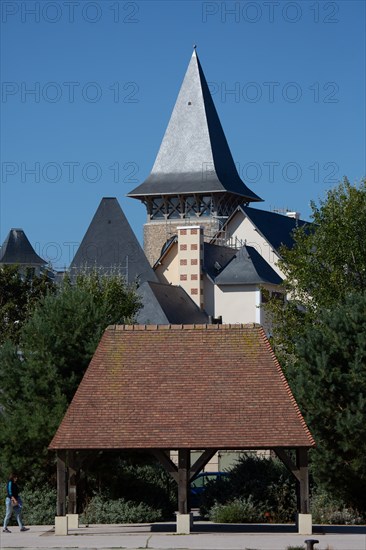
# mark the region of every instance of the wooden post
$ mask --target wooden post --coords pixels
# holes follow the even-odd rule
[[[64,516],[66,513],[66,460],[65,462],[66,455],[65,451],[57,451],[57,516]]]
[[[68,458],[68,504],[67,508],[68,514],[77,514],[77,494],[76,475],[75,454],[73,450],[69,450],[67,454]]]
[[[310,514],[309,493],[309,484],[308,461],[308,450],[305,448],[300,448],[296,450],[296,459],[298,471],[298,481],[297,485],[298,491],[298,511],[302,514]]]
[[[189,514],[189,488],[190,466],[190,449],[179,449],[178,452],[178,512],[181,514]]]

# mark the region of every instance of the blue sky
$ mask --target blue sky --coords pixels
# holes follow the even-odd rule
[[[147,177],[155,158],[195,44],[230,147],[242,178],[250,188],[264,199],[261,208],[298,210],[306,220],[310,215],[310,201],[319,199],[346,174],[352,183],[366,175],[365,82],[365,1],[246,1],[242,2],[77,0],[11,1],[1,0],[1,7],[1,159],[0,238],[2,243],[11,227],[22,227],[39,254],[59,268],[68,266],[103,196],[117,197],[132,227],[141,242],[146,213],[140,202],[124,196]]]

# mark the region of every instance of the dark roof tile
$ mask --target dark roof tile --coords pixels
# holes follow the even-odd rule
[[[141,297],[143,306],[136,317],[139,324],[175,324],[196,323],[208,323],[208,317],[206,313],[201,311],[182,287],[173,285],[151,282],[146,282],[137,290]]]
[[[293,238],[293,231],[298,227],[309,225],[310,223],[303,220],[297,219],[276,213],[245,206],[240,207],[243,212],[252,222],[258,230],[277,252],[278,252],[282,244],[288,248],[292,248],[294,243]]]
[[[33,266],[44,266],[48,263],[39,256],[35,251],[24,232],[22,229],[11,229],[0,250],[0,264],[15,264]]]
[[[70,269],[72,276],[76,271],[88,268],[97,269],[104,273],[122,272],[129,284],[137,280],[141,283],[147,280],[156,281],[157,278],[148,261],[121,208],[116,198],[104,198],[103,197],[71,264]]]
[[[223,268],[215,278],[215,283],[219,285],[248,284],[268,284],[279,285],[284,281],[257,251],[253,246],[243,246]]]

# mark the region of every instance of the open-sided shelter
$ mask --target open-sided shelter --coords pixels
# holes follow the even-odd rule
[[[113,449],[151,451],[177,481],[179,514],[189,513],[189,483],[218,450],[272,449],[293,473],[298,481],[299,513],[309,514],[307,450],[315,444],[261,325],[134,325],[130,326],[111,326],[105,332],[77,391],[50,445],[58,453],[58,515],[64,515],[66,498],[63,481],[66,463],[69,468],[69,488],[68,513],[75,513],[76,491],[74,481],[76,465],[75,456],[82,457],[85,452]],[[190,463],[191,450],[202,449],[202,454],[194,464]],[[178,465],[173,464],[169,456],[170,450],[178,450]],[[288,452],[291,448],[296,450],[296,461],[292,461]]]

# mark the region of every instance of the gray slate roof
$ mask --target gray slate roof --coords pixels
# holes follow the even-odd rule
[[[137,324],[204,324],[208,323],[208,317],[206,313],[201,311],[182,287],[167,284],[152,282],[146,282],[137,290],[142,299],[143,307],[139,312],[137,318]]]
[[[48,263],[37,254],[29,241],[25,233],[22,229],[16,229],[11,229],[4,242],[0,250],[0,264],[13,264],[33,266],[44,266]]]
[[[215,278],[215,284],[219,285],[248,284],[270,284],[279,285],[282,283],[282,279],[264,259],[253,246],[243,246],[222,269]]]
[[[208,243],[204,242],[204,261],[203,270],[214,280],[217,275],[228,262],[236,255],[237,251],[236,249],[224,246]]]
[[[297,227],[301,227],[305,225],[310,225],[310,223],[303,220],[293,218],[273,212],[253,208],[246,206],[241,206],[240,208],[245,215],[249,218],[258,230],[277,252],[281,246],[284,245],[288,248],[292,248],[294,243],[293,236],[293,232]]]
[[[219,192],[228,192],[242,196],[245,201],[258,201],[262,200],[245,185],[238,174],[217,113],[203,72],[195,50],[194,50],[172,114],[151,173],[144,182],[127,195],[134,198],[149,196]]]
[[[147,280],[156,281],[156,276],[149,263],[122,210],[116,198],[103,198],[75,255],[70,266],[71,274],[86,268],[95,268],[100,269],[102,273],[112,273],[118,271],[125,277],[128,283],[132,283],[137,279],[141,283]]]

